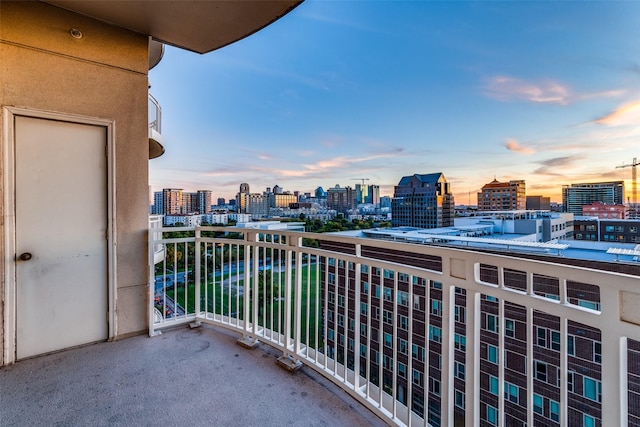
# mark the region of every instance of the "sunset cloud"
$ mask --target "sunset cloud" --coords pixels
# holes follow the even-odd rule
[[[510,151],[512,151],[523,154],[531,154],[535,153],[535,150],[529,147],[524,146],[522,145],[516,140],[512,138],[509,138],[505,141],[504,146]]]
[[[593,121],[594,123],[609,126],[619,126],[623,125],[636,124],[640,123],[640,101],[635,101],[620,106],[612,112],[604,116]]]
[[[522,100],[539,103],[546,103],[564,105],[568,104],[570,93],[568,88],[554,81],[535,82],[531,82],[507,76],[496,76],[489,81],[485,88],[487,95],[492,98],[503,101]]]

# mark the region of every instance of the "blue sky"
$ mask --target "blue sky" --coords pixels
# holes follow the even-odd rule
[[[234,198],[241,182],[248,182],[253,193],[278,185],[289,191],[312,192],[316,187],[355,186],[362,177],[381,187],[381,195],[392,195],[394,186],[405,174],[442,172],[451,183],[457,204],[475,204],[477,190],[492,180],[526,179],[527,195],[544,195],[560,202],[562,184],[624,179],[631,197],[631,168],[615,169],[640,154],[640,2],[535,2],[307,1],[272,25],[232,45],[204,55],[167,47],[163,60],[150,73],[151,92],[162,104],[166,154],[150,162],[150,184],[155,192],[165,187],[212,190],[214,197]]]

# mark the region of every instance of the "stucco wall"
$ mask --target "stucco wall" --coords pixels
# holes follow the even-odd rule
[[[148,40],[146,36],[110,26],[77,14],[39,2],[13,2],[1,1],[0,6],[0,105],[58,112],[115,120],[116,174],[117,282],[117,316],[116,333],[118,337],[144,331],[147,326],[146,284],[147,280],[148,170],[147,96],[148,92]],[[3,304],[0,304],[0,344],[4,336]],[[79,29],[83,35],[81,39],[72,38],[70,28]],[[5,206],[1,206],[2,222],[0,233],[5,233]],[[4,271],[0,271],[0,295],[4,295]],[[13,256],[0,248],[2,259]]]

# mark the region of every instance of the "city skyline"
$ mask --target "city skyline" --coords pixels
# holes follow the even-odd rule
[[[393,195],[393,186],[405,175],[442,172],[450,183],[457,204],[475,204],[477,191],[487,182],[525,179],[528,195],[544,195],[559,203],[563,184],[625,180],[628,198],[631,194],[631,168],[615,169],[636,157],[640,112],[640,66],[634,58],[638,43],[631,38],[640,6],[631,2],[548,3],[456,2],[308,2],[274,24],[235,44],[203,56],[167,47],[164,60],[150,73],[151,91],[162,104],[166,155],[151,161],[149,182],[154,191],[167,187],[214,190],[214,197],[234,198],[241,182],[249,182],[255,192],[277,184],[289,191],[312,192],[316,187],[355,186],[362,177],[380,186],[380,195]]]

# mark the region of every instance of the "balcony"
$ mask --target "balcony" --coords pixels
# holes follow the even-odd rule
[[[81,426],[116,425],[137,426],[163,425],[221,426],[307,425],[382,426],[383,422],[338,389],[332,389],[322,377],[311,372],[293,375],[285,374],[274,363],[275,357],[269,347],[253,351],[245,351],[234,343],[236,335],[226,331],[207,327],[198,329],[174,329],[155,339],[141,336],[110,343],[102,343],[22,361],[17,364],[0,369],[0,426],[66,425]]]
[[[148,101],[149,115],[149,159],[153,159],[161,156],[164,152],[163,140],[161,132],[162,111],[159,102],[150,94],[148,95],[149,103]]]
[[[403,425],[566,425],[620,426],[640,424],[640,316],[635,308],[640,301],[639,264],[609,263],[605,272],[600,264],[552,256],[483,253],[478,251],[294,232],[201,227],[194,228],[166,228],[151,235],[150,247],[165,246],[165,258],[158,263],[150,252],[150,336],[177,325],[212,325],[237,333],[243,346],[264,345],[280,353],[279,363],[291,371],[302,367],[323,376],[388,423]]]

